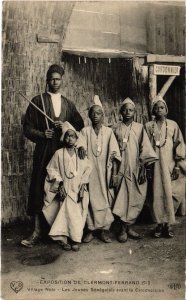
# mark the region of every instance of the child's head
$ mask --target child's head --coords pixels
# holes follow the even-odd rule
[[[89,110],[89,117],[93,125],[101,124],[103,122],[104,116],[102,107],[98,105],[93,105]]]
[[[120,109],[120,113],[124,122],[125,121],[133,120],[135,112],[135,106],[131,103],[126,103],[122,105]]]
[[[166,116],[168,111],[167,110],[167,106],[165,102],[160,100],[158,101],[153,105],[152,112],[153,115],[158,118],[164,117]]]
[[[66,120],[63,124],[62,129],[62,135],[60,139],[60,143],[61,141],[63,146],[64,145],[66,147],[74,147],[78,138],[78,134],[73,126],[67,121]]]
[[[75,145],[78,138],[78,137],[75,131],[71,129],[68,129],[65,134],[64,137],[64,141],[63,139],[64,145],[68,148],[73,148]]]
[[[119,112],[122,117],[122,120],[125,121],[132,121],[134,117],[134,115],[136,111],[135,103],[128,97],[129,98],[127,98],[123,101]]]

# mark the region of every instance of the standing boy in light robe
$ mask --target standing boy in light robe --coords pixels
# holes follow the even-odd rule
[[[157,96],[153,103],[152,109],[152,113],[155,117],[155,120],[149,122],[145,125],[147,133],[159,159],[154,165],[152,172],[152,183],[153,197],[152,210],[153,216],[157,224],[154,234],[154,237],[159,238],[163,236],[171,238],[175,236],[170,225],[175,223],[175,213],[180,203],[185,200],[185,192],[184,190],[185,182],[184,175],[180,176],[180,162],[185,159],[185,146],[182,134],[177,123],[166,118],[168,111],[167,105],[160,94]]]
[[[86,185],[88,183],[91,170],[91,164],[86,157],[83,161],[78,157],[77,150],[75,146],[78,138],[78,134],[74,128],[68,122],[64,122],[62,127],[63,133],[61,140],[63,143],[63,147],[55,152],[47,167],[47,176],[45,182],[45,192],[43,213],[47,221],[51,227],[50,230],[49,235],[53,240],[57,240],[65,250],[71,250],[78,251],[81,241],[86,220],[89,200]]]
[[[89,189],[90,201],[87,222],[89,232],[85,237],[83,241],[86,242],[90,242],[94,237],[93,232],[98,229],[102,230],[100,236],[101,240],[107,243],[111,242],[109,234],[109,230],[112,223],[114,219],[111,209],[112,204],[114,195],[113,190],[109,188],[112,173],[116,172],[115,164],[116,160],[120,161],[120,157],[119,148],[115,137],[112,129],[103,125],[104,114],[102,106],[98,96],[95,96],[94,100],[96,104],[93,105],[89,110],[89,117],[93,125],[83,128],[81,132],[85,139],[86,143],[85,148],[87,149],[87,153],[88,159],[92,162],[93,169],[90,176],[89,185]]]
[[[129,236],[136,239],[141,238],[139,234],[134,231],[130,225],[134,224],[142,209],[146,198],[147,184],[145,174],[145,168],[146,166],[155,162],[157,158],[142,124],[134,122],[133,120],[135,112],[135,104],[130,98],[126,98],[122,104],[120,111],[123,121],[118,124],[114,131],[119,145],[122,159],[117,176],[113,176],[113,184],[116,188],[116,200],[113,209],[113,213],[119,217],[121,222],[121,231],[118,237],[118,242],[126,242],[128,237]]]

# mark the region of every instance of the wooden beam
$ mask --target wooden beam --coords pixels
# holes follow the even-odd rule
[[[176,77],[177,76],[170,76],[166,82],[161,89],[159,93],[159,95],[160,93],[163,98],[169,88]]]
[[[147,54],[145,53],[137,53],[133,52],[123,51],[112,49],[106,49],[94,48],[81,49],[79,48],[75,49],[64,47],[62,49],[62,53],[66,53],[70,55],[85,56],[85,57],[96,58],[125,58],[142,57],[140,58],[146,57]]]
[[[149,95],[150,103],[152,104],[153,99],[154,99],[157,94],[157,75],[154,75],[154,67],[152,64],[149,68],[149,86],[150,90]]]
[[[184,63],[185,65],[185,56],[181,56],[165,55],[160,55],[152,54],[148,54],[147,57],[147,63],[161,62],[162,64],[162,62],[179,63]]]

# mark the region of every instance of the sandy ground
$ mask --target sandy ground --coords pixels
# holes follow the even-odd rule
[[[174,225],[175,238],[171,239],[155,239],[151,237],[150,233],[154,226],[153,224],[141,224],[136,226],[136,230],[143,235],[143,239],[138,241],[130,239],[124,244],[118,243],[113,232],[112,237],[113,241],[110,245],[102,242],[97,238],[88,244],[82,244],[81,248],[79,252],[66,252],[60,248],[57,244],[50,241],[46,241],[31,249],[23,248],[20,244],[21,239],[26,236],[31,230],[29,225],[15,225],[2,230],[2,299],[20,299],[29,300],[50,299],[54,300],[61,299],[84,299],[88,300],[101,299],[136,299],[156,299],[160,300],[169,299],[184,299],[184,272],[185,238],[185,217],[179,217],[175,226]]]

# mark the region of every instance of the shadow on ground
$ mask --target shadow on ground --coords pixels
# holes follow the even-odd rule
[[[106,244],[95,238],[90,244],[82,244],[79,252],[70,251],[66,252],[61,249],[59,245],[48,239],[33,248],[26,248],[20,245],[20,241],[31,233],[31,228],[29,224],[23,224],[11,226],[2,229],[2,277],[3,295],[5,299],[15,299],[15,294],[15,293],[9,285],[16,281],[23,283],[23,287],[17,296],[16,299],[53,299],[87,299],[85,300],[104,299],[150,299],[184,299],[184,271],[185,239],[185,217],[178,217],[174,227],[175,237],[171,239],[162,238],[157,240],[151,237],[151,232],[155,224],[145,224],[141,223],[134,227],[144,238],[140,240],[134,240],[130,239],[124,244],[119,243],[116,238],[118,230],[117,222],[112,228],[112,244]],[[110,288],[110,292],[105,290]]]

